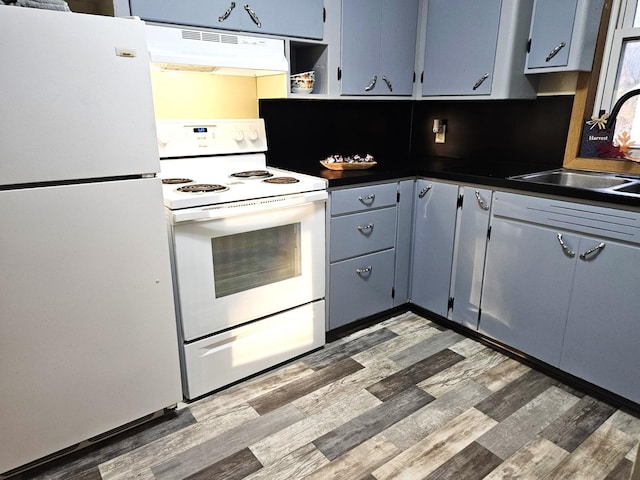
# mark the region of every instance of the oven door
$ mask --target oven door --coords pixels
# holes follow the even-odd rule
[[[275,208],[233,215],[233,207],[230,207],[230,216],[218,218],[174,224],[174,257],[178,299],[183,338],[189,341],[253,320],[292,308],[324,297],[325,289],[325,199],[292,206]]]

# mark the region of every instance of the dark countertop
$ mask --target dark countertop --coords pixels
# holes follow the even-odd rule
[[[442,157],[426,157],[416,160],[411,166],[405,163],[399,166],[377,165],[369,169],[340,171],[327,169],[320,165],[300,165],[292,168],[291,164],[280,167],[327,179],[329,189],[368,183],[415,177],[426,177],[463,183],[472,184],[566,197],[570,199],[580,199],[634,207],[640,207],[640,195],[624,194],[615,194],[575,188],[544,184],[509,179],[509,177],[559,168],[553,165],[496,161],[476,160]],[[278,162],[274,162],[272,166],[279,167]]]
[[[303,166],[291,168],[290,164],[284,168],[327,179],[329,189],[368,183],[415,177],[426,177],[464,183],[516,190],[524,192],[540,193],[565,197],[569,200],[580,199],[634,207],[640,207],[640,195],[625,194],[615,194],[575,188],[529,182],[509,179],[509,177],[559,168],[559,166],[526,163],[475,161],[463,159],[440,157],[426,157],[417,160],[413,166],[404,165],[395,167],[377,165],[369,169],[343,171],[326,169],[319,164],[315,166]]]

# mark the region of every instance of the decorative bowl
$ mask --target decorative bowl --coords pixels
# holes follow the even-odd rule
[[[291,75],[290,80],[290,85],[292,93],[310,93],[313,88],[315,80],[315,71],[309,71]]]

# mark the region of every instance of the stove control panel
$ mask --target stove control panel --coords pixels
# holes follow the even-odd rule
[[[266,133],[263,119],[235,119],[213,120],[206,119],[204,120],[157,120],[156,124],[158,144],[160,158],[165,158],[208,155],[238,154],[260,152],[267,151]]]

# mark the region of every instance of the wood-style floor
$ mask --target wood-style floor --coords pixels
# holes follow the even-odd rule
[[[325,348],[277,369],[180,408],[166,419],[118,436],[97,449],[57,462],[55,466],[19,478],[94,480],[103,479],[266,479],[452,479],[517,479],[628,480],[640,436],[640,419],[584,394],[483,345],[437,325],[409,311],[329,344]]]

